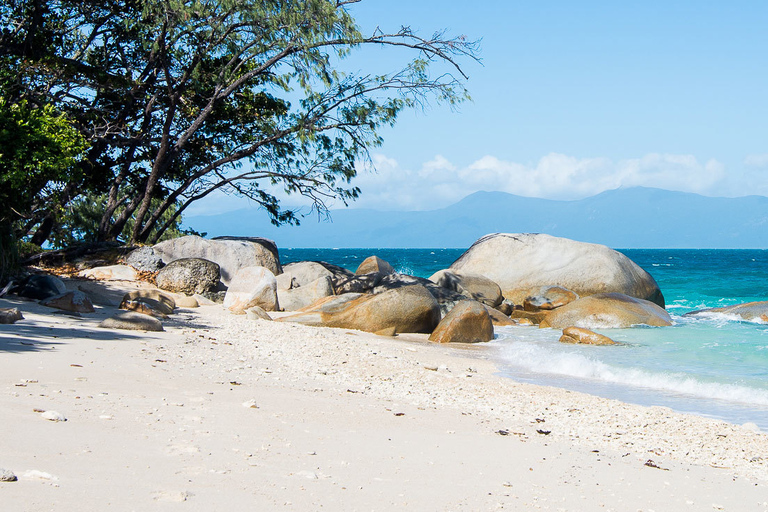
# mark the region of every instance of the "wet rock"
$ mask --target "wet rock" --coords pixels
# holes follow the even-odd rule
[[[99,324],[99,327],[126,330],[161,331],[163,331],[162,322],[156,318],[145,314],[131,312],[117,313],[111,317],[106,319]]]
[[[86,294],[79,290],[70,291],[58,296],[46,299],[40,302],[44,306],[70,312],[81,313],[91,313],[95,311],[93,304]]]
[[[610,338],[587,329],[576,327],[568,327],[563,330],[563,334],[559,340],[561,343],[576,344],[603,345],[614,345],[617,343]]]
[[[164,290],[190,295],[214,291],[219,283],[220,279],[220,270],[218,264],[202,258],[181,258],[173,261],[160,270],[156,277],[157,286]]]
[[[476,301],[465,300],[458,303],[440,322],[430,336],[428,340],[440,343],[458,342],[463,343],[469,343],[486,342],[492,340],[494,335],[493,326],[489,313],[484,305]]]
[[[617,293],[605,293],[583,297],[567,305],[549,312],[541,323],[540,327],[564,328],[574,326],[588,329],[601,328],[627,328],[635,325],[668,326],[672,325],[671,318],[665,310],[652,302]]]
[[[759,319],[764,321],[768,320],[768,301],[759,301],[723,307],[692,311],[682,316],[694,316],[704,314],[717,314],[737,316],[747,321],[754,321]],[[764,316],[767,318],[762,318]]]

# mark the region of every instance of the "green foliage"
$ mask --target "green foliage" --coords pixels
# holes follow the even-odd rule
[[[65,182],[78,179],[76,164],[87,146],[85,139],[72,127],[65,116],[56,112],[52,105],[46,105],[41,108],[33,108],[25,101],[10,103],[0,95],[0,222],[12,222],[29,213],[44,192],[52,193]]]
[[[186,206],[216,190],[251,198],[265,208],[275,224],[299,222],[293,212],[283,209],[270,187],[310,197],[321,211],[329,199],[354,200],[361,191],[350,184],[361,162],[369,162],[368,149],[381,144],[380,128],[393,125],[402,109],[424,107],[430,100],[453,107],[468,98],[457,58],[475,58],[476,43],[461,37],[447,38],[440,32],[427,39],[404,27],[392,32],[362,33],[347,8],[357,0],[56,0],[16,0],[0,5],[0,86],[3,94],[39,105],[50,105],[67,114],[90,144],[75,189],[66,192],[105,194],[96,236],[100,241],[125,236],[134,242],[153,241],[175,225]],[[364,45],[410,51],[411,58],[400,70],[387,74],[341,72],[343,59]],[[59,162],[58,169],[71,168],[71,162]],[[62,193],[61,206],[70,199]]]

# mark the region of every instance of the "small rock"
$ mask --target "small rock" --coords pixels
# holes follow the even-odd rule
[[[62,414],[56,411],[50,410],[42,413],[41,417],[50,421],[59,422],[64,422],[68,419]]]
[[[242,403],[243,408],[244,407],[249,408],[258,409],[258,406],[255,399],[252,399]]]
[[[584,328],[574,327],[569,327],[563,330],[563,334],[559,341],[562,343],[578,344],[601,345],[613,345],[617,343],[610,338]]]
[[[0,482],[13,482],[18,480],[17,476],[11,471],[6,469],[0,468]]]
[[[163,331],[162,322],[156,318],[144,314],[132,312],[117,313],[111,317],[106,319],[98,325],[102,328],[108,328],[128,330]]]
[[[12,324],[19,320],[21,320],[24,318],[22,314],[18,308],[0,308],[0,324]]]
[[[79,290],[73,290],[60,295],[42,300],[40,303],[45,306],[69,312],[82,313],[91,313],[95,311],[93,304],[86,294]]]

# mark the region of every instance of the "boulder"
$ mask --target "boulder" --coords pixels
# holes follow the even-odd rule
[[[572,326],[564,329],[563,334],[559,340],[561,343],[578,344],[601,345],[614,345],[617,343],[610,338],[587,329]]]
[[[390,290],[377,294],[356,294],[352,293],[323,299],[293,315],[280,318],[279,321],[300,323],[309,325],[355,329],[374,333],[382,331],[401,333],[431,333],[440,321],[440,308],[436,300],[423,286],[413,285]]]
[[[129,330],[158,331],[163,331],[162,322],[156,318],[148,315],[134,312],[122,312],[106,319],[99,324],[99,327],[116,329]]]
[[[494,334],[492,320],[485,306],[477,301],[466,300],[458,303],[440,322],[430,336],[428,340],[440,343],[456,342],[465,343],[487,342],[493,339]]]
[[[283,311],[295,311],[308,306],[320,299],[330,296],[334,294],[331,276],[324,276],[314,281],[298,287],[290,289],[277,289],[278,299],[280,306]]]
[[[501,304],[495,308],[504,314],[509,316],[515,308],[514,304],[510,301],[506,299],[504,300],[503,300]]]
[[[544,286],[561,286],[576,293],[582,297],[599,293],[619,293],[653,302],[664,308],[664,298],[654,278],[624,255],[605,246],[574,241],[542,234],[510,234],[496,233],[481,238],[450,266],[450,270],[459,273],[481,274],[499,285],[505,298],[519,304],[527,297],[534,295]]]
[[[276,279],[273,273],[265,267],[242,267],[237,273],[231,282],[224,299],[224,307],[236,314],[244,314],[247,309],[258,306],[267,311],[275,311],[279,310]]]
[[[182,295],[175,299],[176,305],[181,308],[198,308],[199,304],[198,300],[192,296]]]
[[[494,326],[500,326],[517,325],[509,316],[498,310],[484,304],[486,310],[488,313]]]
[[[387,262],[376,256],[370,256],[363,261],[358,267],[354,275],[362,275],[377,272],[385,275],[395,273],[395,269]]]
[[[502,295],[500,287],[493,281],[481,275],[465,274],[454,272],[450,270],[441,270],[431,276],[429,280],[440,286],[461,294],[471,299],[476,300],[493,308],[495,308],[501,304],[504,299]]]
[[[590,329],[599,328],[628,328],[636,325],[667,326],[672,325],[671,318],[665,310],[652,302],[617,293],[605,293],[583,297],[567,305],[549,312],[539,326],[561,329],[572,326]]]
[[[78,277],[99,280],[114,280],[135,281],[139,275],[133,267],[126,265],[111,265],[109,266],[96,267],[84,270],[78,273]]]
[[[55,297],[51,297],[40,302],[43,305],[49,307],[71,312],[82,313],[91,313],[95,311],[94,307],[92,302],[86,294],[79,290],[70,291]]]
[[[190,235],[162,242],[152,247],[166,265],[176,260],[184,258],[201,258],[214,262],[220,266],[221,280],[227,287],[240,268],[259,266],[267,268],[276,276],[282,272],[276,245],[270,240],[259,238],[220,237],[209,240],[194,235]]]
[[[19,320],[25,319],[18,308],[0,308],[0,324],[12,324]]]
[[[408,286],[419,285],[425,287],[433,296],[437,300],[441,310],[441,315],[444,316],[459,302],[468,298],[466,296],[452,290],[437,285],[428,279],[404,274],[395,273],[383,276],[381,280],[373,291],[376,294]]]
[[[542,288],[534,295],[526,297],[523,302],[523,308],[527,311],[551,310],[565,305],[579,298],[577,294],[565,288],[558,286],[547,286]]]
[[[169,314],[175,309],[177,305],[174,297],[155,289],[140,289],[124,294],[122,301],[130,300],[151,299],[162,303],[170,309]]]
[[[213,291],[219,283],[220,277],[219,265],[211,261],[200,258],[183,258],[172,261],[159,271],[156,277],[157,286],[164,290],[190,295]]]
[[[158,299],[152,298],[148,294],[144,295],[136,292],[128,293],[119,306],[119,309],[127,310],[149,315],[159,318],[165,318],[173,313],[175,306],[175,302],[170,302],[166,299],[170,297],[163,297],[158,293]],[[141,290],[140,292],[151,291],[149,290]]]
[[[334,281],[333,286],[335,295],[340,295],[350,293],[372,293],[376,286],[378,286],[385,275],[377,271],[372,273],[360,275],[354,275],[347,277],[342,277]]]
[[[277,276],[276,275],[278,290],[289,290],[297,287],[301,287],[325,277],[334,278],[335,274],[320,263],[311,261],[303,261],[289,264],[283,267],[283,273]]]
[[[139,271],[146,272],[158,272],[164,265],[162,259],[155,251],[152,247],[139,247],[128,254],[125,258],[125,263],[130,266]]]
[[[259,319],[264,320],[271,321],[272,319],[266,311],[262,308],[258,306],[254,306],[246,310],[245,309],[246,318],[250,320],[257,320]]]
[[[53,275],[44,274],[40,275],[32,275],[11,291],[22,297],[41,300],[60,295],[66,293],[67,289],[65,283],[61,279]]]
[[[742,320],[750,321],[760,320],[763,315],[768,315],[768,301],[759,301],[717,308],[713,308],[689,312],[682,316],[692,316],[704,314],[720,314],[740,317]]]

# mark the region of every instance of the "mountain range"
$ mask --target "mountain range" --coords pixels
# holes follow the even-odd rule
[[[318,221],[316,217],[306,217],[299,226],[272,226],[263,210],[246,209],[216,215],[188,217],[183,224],[209,236],[258,236],[274,239],[280,248],[466,248],[483,235],[496,232],[528,232],[543,233],[620,248],[768,248],[768,196],[750,196],[735,198],[707,197],[695,194],[641,187],[614,189],[582,200],[562,201],[523,197],[501,192],[477,192],[448,207],[426,211],[385,211],[351,208],[331,211],[332,222]]]

